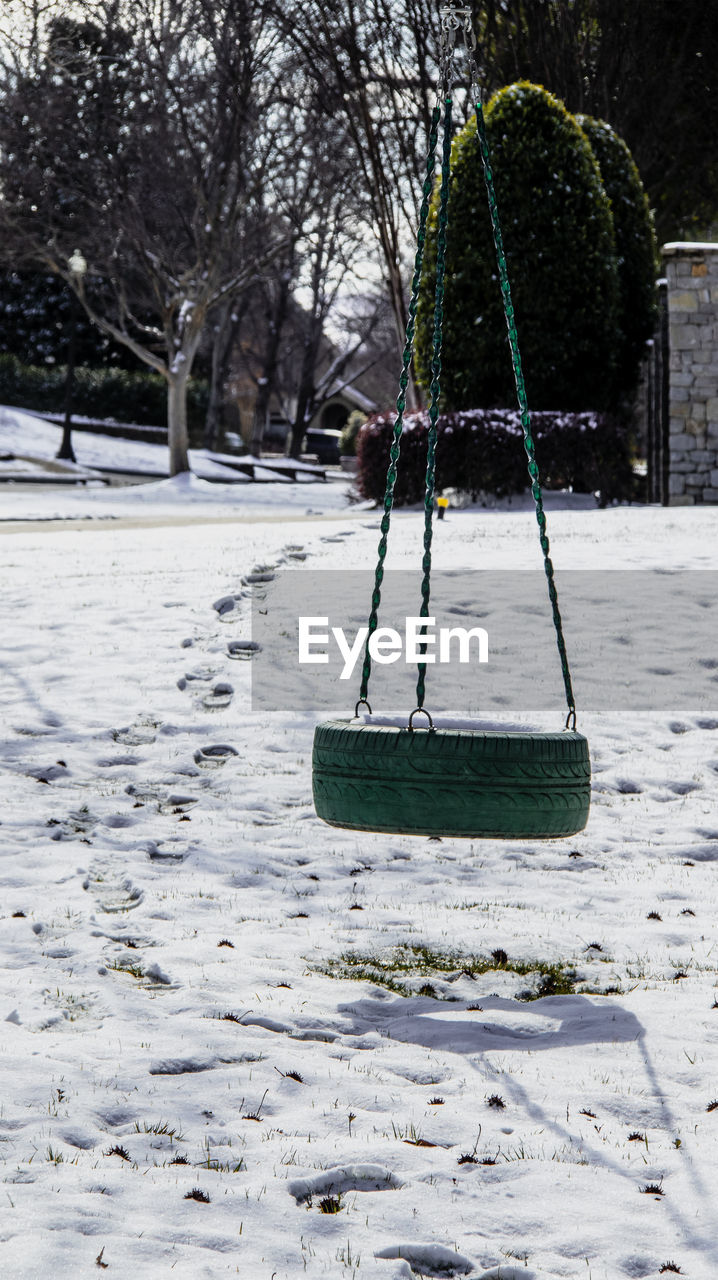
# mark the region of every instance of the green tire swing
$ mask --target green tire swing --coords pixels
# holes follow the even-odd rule
[[[554,576],[511,295],[474,56],[475,42],[469,9],[441,8],[441,95],[433,111],[397,409],[389,463],[360,692],[353,719],[329,721],[316,727],[313,751],[313,792],[317,815],[332,826],[356,830],[430,836],[514,838],[547,838],[573,835],[587,825],[590,797],[590,764],[587,739],[576,731],[576,711]],[[417,705],[405,724],[369,722],[358,714],[363,705],[372,716],[368,695],[371,664],[369,641],[377,627],[413,345],[423,255],[443,99],[443,126],[426,480],[421,618],[429,618],[436,445],[439,410],[443,307],[452,130],[452,75],[456,36],[461,31],[468,60],[475,114],[529,473],[568,709],[564,731],[539,732],[468,725],[439,727],[424,706],[426,663],[418,662]],[[413,725],[418,713],[426,717],[427,725]]]

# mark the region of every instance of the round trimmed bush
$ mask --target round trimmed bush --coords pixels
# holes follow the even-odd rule
[[[529,402],[532,407],[583,411],[609,408],[613,401],[616,354],[617,270],[611,210],[593,153],[584,133],[559,100],[541,87],[522,81],[501,90],[490,101],[484,113]],[[452,152],[441,387],[445,409],[515,405],[515,391],[475,122],[473,118],[454,139]],[[439,193],[435,192],[428,229],[417,326],[416,363],[420,384],[429,386]]]
[[[619,334],[616,390],[628,398],[633,396],[638,380],[640,364],[646,341],[652,336],[656,321],[656,279],[658,266],[657,247],[650,207],[638,170],[627,145],[608,123],[585,115],[577,115],[576,120],[588,140],[599,167],[604,188],[611,204],[615,239],[618,276],[618,324]]]

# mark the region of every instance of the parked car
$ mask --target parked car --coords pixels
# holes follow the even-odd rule
[[[303,444],[303,452],[316,455],[320,463],[329,464],[339,464],[341,431],[332,429],[310,428],[306,433]]]

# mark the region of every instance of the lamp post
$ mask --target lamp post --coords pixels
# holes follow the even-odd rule
[[[76,288],[79,287],[87,271],[87,263],[80,250],[76,249],[68,261],[72,282],[75,287],[71,287],[70,308],[68,326],[67,366],[65,384],[64,413],[63,433],[60,448],[56,457],[60,459],[76,462],[71,436],[71,428],[76,358],[77,325],[80,312]]]

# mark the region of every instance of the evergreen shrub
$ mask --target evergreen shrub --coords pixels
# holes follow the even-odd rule
[[[604,188],[611,204],[615,239],[618,279],[617,392],[632,400],[635,393],[646,342],[653,334],[657,316],[656,279],[658,272],[658,253],[652,217],[647,197],[637,168],[626,143],[606,122],[579,114],[575,119],[588,140],[599,167]]]
[[[167,384],[161,375],[148,371],[131,371],[115,368],[93,368],[78,367],[75,372],[73,392],[73,411],[77,416],[145,425],[167,426]],[[0,403],[43,413],[61,414],[64,410],[66,368],[62,366],[24,366],[15,356],[4,354],[0,356]],[[206,383],[193,379],[188,386],[188,421],[191,428],[201,429],[206,413],[208,393]]]
[[[612,408],[616,354],[617,274],[611,210],[594,156],[585,135],[560,101],[541,87],[522,80],[494,94],[484,113],[529,402],[533,408],[585,411]],[[473,118],[455,137],[452,150],[442,366],[442,407],[448,410],[514,405],[515,391],[475,122]],[[429,218],[417,327],[416,365],[420,383],[429,385],[438,211],[437,189]]]
[[[595,494],[600,506],[616,500],[632,500],[640,497],[632,467],[632,436],[624,421],[612,415],[596,412],[574,413],[555,411],[535,411],[531,419],[542,486]],[[482,492],[502,497],[525,492],[529,485],[520,416],[517,410],[491,409],[449,413],[439,417],[436,459],[436,491],[453,488],[470,493],[474,501]],[[371,416],[358,435],[357,448],[358,464],[357,483],[363,498],[383,502],[395,416],[394,411]],[[394,501],[396,506],[424,502],[428,414],[423,411],[405,415]]]
[[[347,422],[341,432],[340,443],[340,454],[343,456],[354,457],[356,454],[356,443],[359,432],[361,428],[367,420],[367,415],[360,410],[356,409],[349,414]]]

